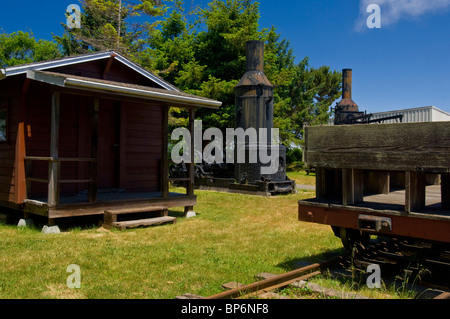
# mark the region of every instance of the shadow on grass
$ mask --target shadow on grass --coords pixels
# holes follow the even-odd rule
[[[290,271],[304,267],[315,263],[319,263],[328,260],[342,255],[348,252],[343,248],[339,248],[341,249],[336,249],[324,252],[320,254],[304,257],[295,257],[289,258],[276,266],[279,267],[286,271]]]

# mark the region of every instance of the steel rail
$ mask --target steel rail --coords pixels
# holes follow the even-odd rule
[[[312,264],[307,266],[284,274],[278,275],[253,283],[244,286],[219,293],[205,298],[206,299],[234,299],[246,297],[256,294],[261,291],[267,292],[267,291],[281,288],[287,286],[293,282],[302,280],[316,275],[320,273],[320,269],[335,263],[342,259],[343,256],[338,256],[319,263]]]

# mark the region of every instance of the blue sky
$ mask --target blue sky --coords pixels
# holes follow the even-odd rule
[[[433,105],[450,113],[450,0],[269,0],[260,0],[260,27],[276,26],[281,36],[290,42],[298,61],[308,55],[312,67],[327,65],[334,70],[349,68],[353,69],[353,98],[362,111],[375,112]],[[32,30],[36,38],[51,39],[51,33],[60,34],[64,31],[60,24],[65,21],[65,10],[70,3],[78,3],[78,0],[28,1],[4,1],[0,3],[0,28],[7,32],[22,30]],[[379,4],[381,9],[381,29],[369,29],[365,23],[370,14],[365,11],[369,4]],[[208,0],[195,0],[207,4]]]

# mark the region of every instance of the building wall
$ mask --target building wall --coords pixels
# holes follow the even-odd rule
[[[8,137],[6,142],[0,143],[0,202],[14,202],[15,188],[15,174],[14,170],[15,166],[15,149],[18,126],[18,112],[20,101],[20,89],[24,79],[17,77],[14,79],[4,79],[0,88],[0,102],[2,107],[7,107],[8,111]]]
[[[438,109],[434,108],[432,111],[432,120],[433,122],[440,121],[450,121],[450,114],[444,112]]]
[[[162,106],[157,104],[140,103],[132,102],[122,102],[121,115],[121,152],[120,161],[121,165],[120,172],[120,187],[132,191],[156,191],[160,190],[160,178],[162,154]]]
[[[434,107],[430,106],[430,107],[417,108],[401,110],[386,112],[374,113],[371,119],[376,119],[384,117],[388,117],[396,115],[404,115],[402,122],[404,123],[425,122],[450,121],[450,114],[444,112]],[[399,120],[386,120],[384,123],[388,124],[391,123],[397,123]]]

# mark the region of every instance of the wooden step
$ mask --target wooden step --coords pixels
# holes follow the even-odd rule
[[[140,207],[125,208],[117,209],[110,209],[105,211],[105,213],[111,214],[113,215],[124,214],[141,213],[159,211],[163,211],[168,209],[168,207],[164,206],[142,206]]]
[[[153,226],[171,223],[173,224],[176,223],[176,217],[165,216],[163,217],[158,217],[154,218],[142,219],[126,221],[118,222],[114,222],[108,225],[104,224],[104,228],[109,228],[113,227],[117,228],[121,230],[132,228],[135,228],[145,226]]]
[[[114,223],[118,222],[117,216],[119,215],[130,214],[145,213],[150,212],[156,212],[161,211],[164,216],[168,214],[168,207],[164,206],[149,206],[145,205],[147,206],[132,207],[116,209],[111,209],[104,211],[104,225],[109,226],[113,224]]]

